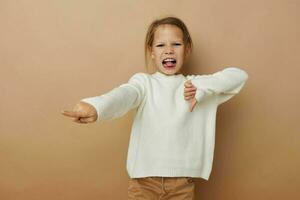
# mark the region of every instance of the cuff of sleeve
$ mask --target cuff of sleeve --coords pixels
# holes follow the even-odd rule
[[[195,97],[198,103],[203,99],[205,95],[205,91],[201,89],[197,89],[196,92]]]

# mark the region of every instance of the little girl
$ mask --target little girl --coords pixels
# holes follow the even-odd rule
[[[155,21],[149,26],[145,42],[145,48],[146,64],[152,63],[157,71],[152,74],[139,72],[133,75],[128,82],[121,85],[102,95],[83,99],[74,107],[73,111],[63,111],[64,115],[72,118],[77,123],[89,123],[97,121],[114,119],[122,116],[132,109],[137,109],[131,131],[127,159],[127,171],[129,175],[128,199],[149,200],[163,199],[180,200],[190,200],[194,199],[195,178],[201,178],[208,180],[211,172],[214,152],[215,132],[215,123],[217,107],[239,93],[248,78],[248,74],[242,69],[235,67],[229,67],[212,74],[183,76],[182,71],[184,63],[192,50],[192,41],[186,25],[179,19],[175,17],[166,17]]]

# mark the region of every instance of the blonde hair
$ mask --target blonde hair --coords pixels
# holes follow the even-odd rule
[[[166,17],[159,19],[154,20],[149,26],[148,29],[145,40],[144,48],[145,58],[145,63],[147,71],[149,72],[149,61],[151,61],[151,55],[150,50],[151,50],[154,39],[154,36],[155,32],[160,25],[173,25],[177,27],[182,30],[183,36],[183,40],[185,48],[185,53],[188,50],[192,51],[193,43],[188,30],[186,26],[183,21],[176,17],[170,16],[168,17]]]

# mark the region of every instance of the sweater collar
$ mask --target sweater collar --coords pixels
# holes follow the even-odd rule
[[[173,80],[171,79],[176,79],[184,77],[184,76],[183,74],[179,74],[167,75],[159,71],[157,71],[152,75],[155,77],[167,79]]]

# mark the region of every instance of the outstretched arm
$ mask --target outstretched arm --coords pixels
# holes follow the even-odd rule
[[[89,123],[102,120],[107,120],[116,118],[122,116],[130,110],[138,106],[141,102],[144,96],[144,91],[143,80],[144,76],[143,73],[137,73],[132,76],[128,82],[112,89],[112,90],[102,95],[93,97],[85,98],[75,105],[73,111],[69,111],[63,110],[62,114],[73,119],[74,122],[81,123]]]
[[[135,73],[130,79],[127,83],[123,84],[100,96],[91,97],[80,100],[89,104],[93,106],[96,110],[99,117],[98,117],[97,121],[104,120],[109,120],[117,118],[122,116],[126,114],[130,110],[138,106],[141,102],[144,96],[144,89],[143,80],[144,76],[143,73]]]
[[[218,100],[218,105],[228,100],[238,93],[241,90],[248,78],[248,74],[243,70],[239,68],[233,67],[228,67],[221,71],[212,74],[204,75],[190,75],[191,83],[197,87],[197,91],[195,97],[198,102],[207,96],[212,95],[216,95]]]

